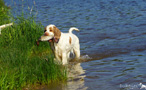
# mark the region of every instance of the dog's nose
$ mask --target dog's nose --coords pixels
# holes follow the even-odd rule
[[[44,34],[45,36],[49,36],[49,33],[45,32]]]

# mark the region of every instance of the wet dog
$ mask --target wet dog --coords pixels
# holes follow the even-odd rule
[[[80,31],[77,28],[73,27],[70,28],[68,33],[64,33],[59,30],[56,26],[51,24],[51,25],[46,26],[44,33],[45,34],[41,36],[37,42],[38,46],[39,45],[39,41],[49,41],[51,43],[51,47],[55,55],[55,58],[60,61],[61,61],[63,65],[68,63],[68,61],[70,58],[70,53],[74,53],[75,54],[75,58],[78,58],[76,59],[80,58],[80,48],[79,39],[76,35],[72,33],[73,30]]]

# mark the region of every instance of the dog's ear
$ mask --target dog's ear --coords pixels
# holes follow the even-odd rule
[[[44,30],[45,33],[47,31],[47,27],[45,27]]]
[[[53,26],[54,36],[55,42],[58,43],[55,41],[59,41],[61,35],[61,31],[55,26]]]

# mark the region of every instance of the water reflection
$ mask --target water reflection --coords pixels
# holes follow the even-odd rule
[[[82,66],[81,68],[81,63],[72,63],[72,64],[71,66],[71,62],[68,69],[69,74],[68,75],[69,80],[68,78],[67,89],[65,90],[86,90],[87,88],[84,84],[84,79],[86,75],[85,74],[85,70],[83,70]]]

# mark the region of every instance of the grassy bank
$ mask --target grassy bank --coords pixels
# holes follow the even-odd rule
[[[22,15],[18,17],[17,18],[17,19],[12,27],[9,27],[2,30],[2,34],[0,37],[0,90],[12,90],[25,88],[27,86],[39,84],[41,85],[44,84],[48,84],[52,82],[63,80],[66,80],[66,69],[60,65],[55,64],[53,59],[54,57],[49,46],[49,42],[41,42],[39,48],[36,44],[36,40],[43,34],[43,31],[41,31],[45,28],[39,23],[39,24],[35,22],[34,17],[30,16],[26,18]],[[1,24],[5,24],[6,22],[10,22],[5,19],[6,18],[1,18]],[[0,2],[1,4],[2,0]]]

